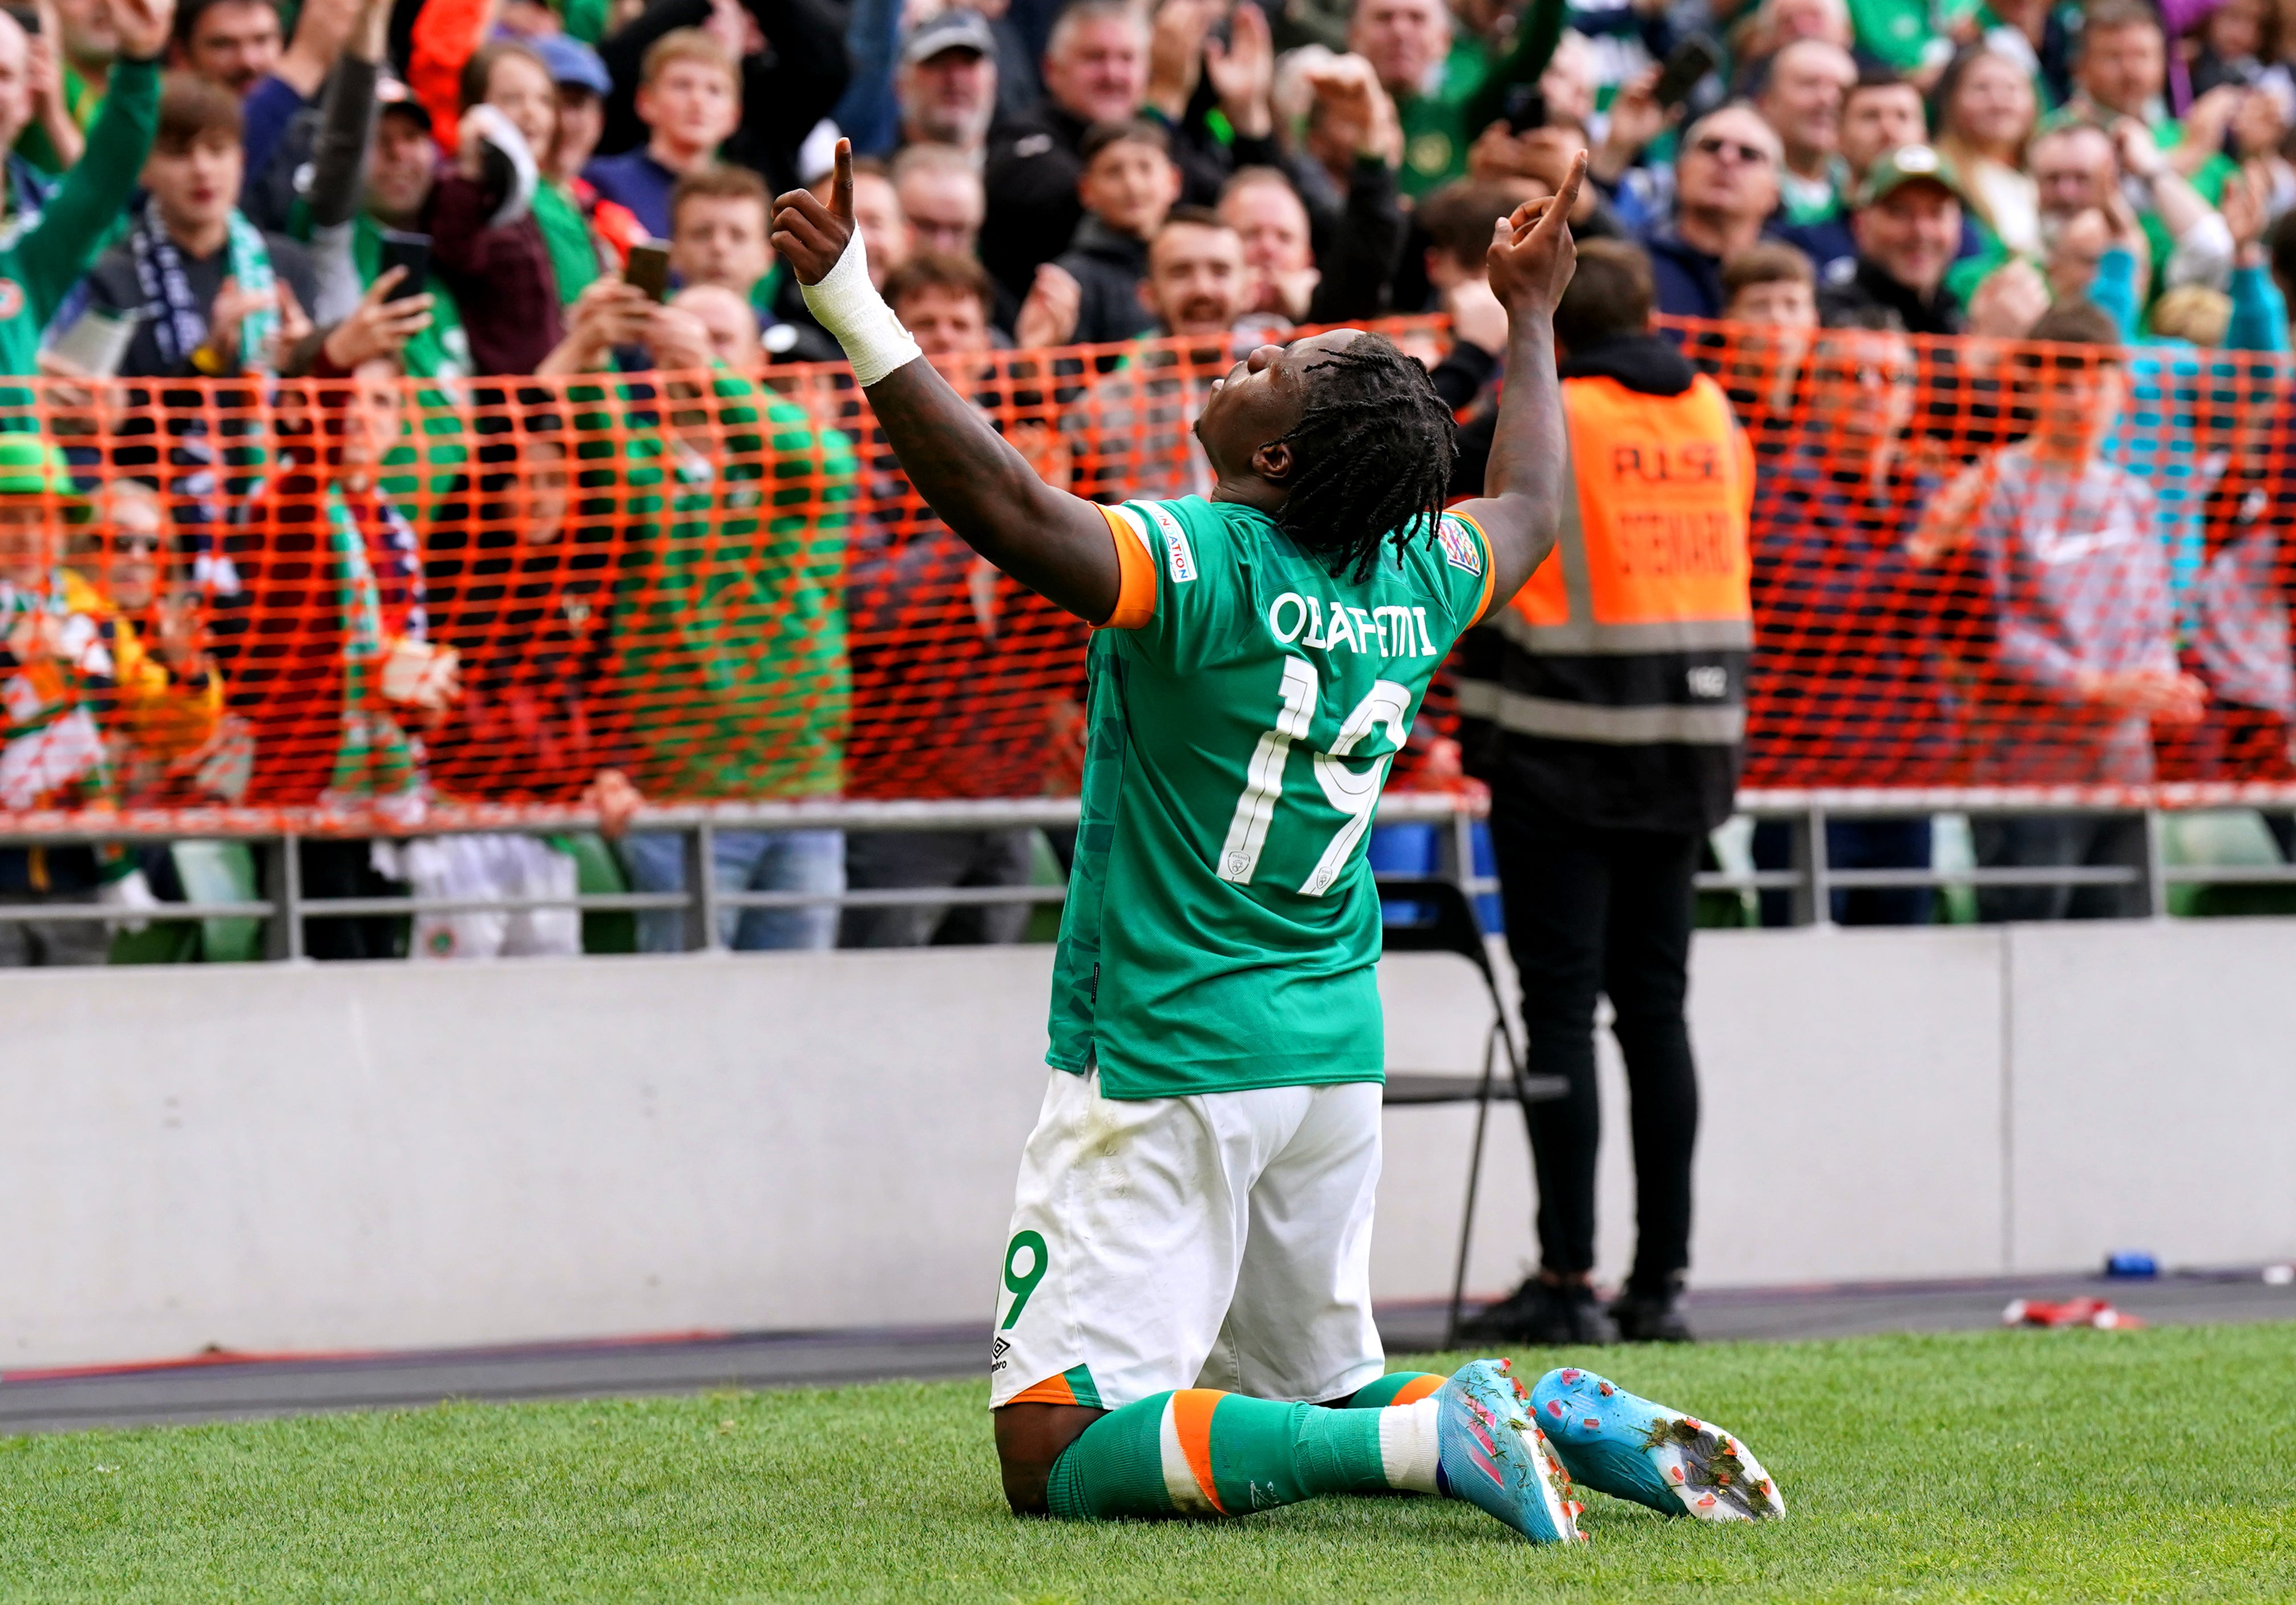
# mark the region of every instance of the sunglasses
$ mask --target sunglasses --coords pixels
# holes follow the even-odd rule
[[[1769,166],[1772,160],[1769,151],[1745,143],[1710,135],[1696,141],[1691,148],[1697,153],[1718,160],[1726,155],[1742,163],[1757,166]]]

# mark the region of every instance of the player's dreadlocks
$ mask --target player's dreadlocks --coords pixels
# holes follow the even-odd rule
[[[1283,438],[1300,463],[1276,522],[1296,541],[1324,560],[1335,574],[1360,581],[1370,576],[1390,535],[1398,546],[1431,537],[1439,520],[1457,452],[1455,422],[1422,365],[1383,337],[1365,333],[1344,348],[1323,354],[1306,371],[1312,378],[1299,422]]]

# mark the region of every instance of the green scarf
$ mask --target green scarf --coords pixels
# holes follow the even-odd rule
[[[413,741],[382,702],[380,685],[385,647],[381,593],[365,536],[338,487],[330,484],[324,496],[332,552],[338,565],[339,602],[344,632],[342,733],[330,778],[328,791],[342,797],[400,797],[417,789],[421,776]]]

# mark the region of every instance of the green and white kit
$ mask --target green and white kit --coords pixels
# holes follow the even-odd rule
[[[1081,823],[1056,960],[1049,1030],[1053,1085],[1024,1157],[999,1297],[992,1404],[1066,1376],[1078,1400],[1111,1407],[1198,1380],[1268,1396],[1332,1396],[1379,1372],[1382,1355],[1369,1310],[1368,1243],[1376,1175],[1385,1033],[1376,980],[1382,913],[1364,849],[1381,790],[1437,667],[1491,602],[1491,554],[1480,528],[1454,513],[1428,538],[1385,547],[1368,578],[1337,576],[1257,510],[1193,497],[1108,509],[1128,577],[1116,622],[1093,637]]]

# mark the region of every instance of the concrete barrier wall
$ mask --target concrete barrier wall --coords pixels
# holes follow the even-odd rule
[[[0,972],[0,1367],[191,1354],[412,1347],[697,1330],[988,1322],[1017,1153],[1041,1098],[1047,948],[448,964]],[[1706,1285],[1940,1276],[2087,1265],[2111,1246],[2149,1248],[2178,1263],[2236,1262],[2296,1255],[2296,921],[1956,930],[1712,932],[1697,943],[1692,1003],[1705,1094],[1695,1274]],[[1391,1110],[1374,1275],[1382,1298],[1433,1298],[1447,1289],[1472,1118],[1470,1109]],[[1446,957],[1398,956],[1385,966],[1390,1063],[1424,1070],[1474,1067],[1485,1014],[1471,970]],[[1530,1191],[1519,1118],[1502,1110],[1490,1130],[1472,1285],[1506,1287],[1530,1259]],[[1623,1084],[1605,1038],[1603,1274],[1621,1275],[1632,1244]]]

